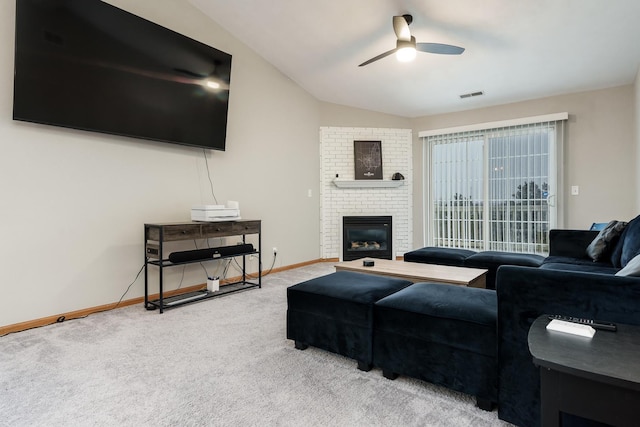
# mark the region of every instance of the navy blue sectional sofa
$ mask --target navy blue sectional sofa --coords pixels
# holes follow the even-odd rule
[[[511,264],[507,253],[480,254],[486,268],[495,269],[495,293],[497,301],[497,332],[498,408],[499,418],[519,426],[528,427],[540,427],[539,371],[532,362],[527,343],[528,331],[534,320],[544,314],[557,314],[627,324],[640,325],[640,276],[640,271],[631,271],[629,275],[621,276],[616,274],[626,267],[625,272],[639,263],[640,257],[640,216],[628,223],[620,236],[610,241],[607,252],[596,262],[587,255],[587,248],[598,235],[599,231],[577,230],[550,230],[550,255],[543,259],[514,256]],[[470,266],[481,266],[468,262],[475,254],[440,248],[424,248],[405,254],[405,261]],[[584,425],[583,420],[567,419],[565,425]]]

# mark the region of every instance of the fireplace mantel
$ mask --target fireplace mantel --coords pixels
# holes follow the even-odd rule
[[[354,180],[338,179],[334,179],[333,182],[337,188],[390,188],[399,187],[404,184],[404,180]]]

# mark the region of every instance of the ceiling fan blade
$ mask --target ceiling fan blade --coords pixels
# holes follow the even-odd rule
[[[451,45],[435,43],[416,43],[416,50],[423,52],[431,53],[436,54],[459,55],[463,53],[465,49],[461,47]]]
[[[397,48],[396,48],[383,53],[377,56],[366,61],[359,65],[359,67],[360,67],[364,66],[381,59],[394,53],[395,51],[396,53]]]
[[[393,16],[393,28],[398,40],[411,41],[411,34],[409,28],[410,20],[409,22],[405,16]]]

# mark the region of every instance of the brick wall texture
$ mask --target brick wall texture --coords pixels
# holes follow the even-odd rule
[[[412,249],[412,213],[413,209],[412,196],[413,171],[412,164],[412,131],[408,129],[334,127],[333,127],[320,127],[320,196],[321,236],[320,241],[322,258],[342,258],[342,216],[368,216],[389,215],[393,217],[393,252],[397,257]],[[378,187],[339,188],[333,183],[337,176],[342,180],[355,180],[354,140],[381,141],[383,180],[391,180],[393,174],[399,172],[406,178],[401,186],[388,188]]]

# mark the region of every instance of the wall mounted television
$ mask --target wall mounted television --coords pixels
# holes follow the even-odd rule
[[[231,55],[119,9],[100,0],[16,0],[16,33],[13,119],[44,124],[213,149],[225,150],[231,67]]]

